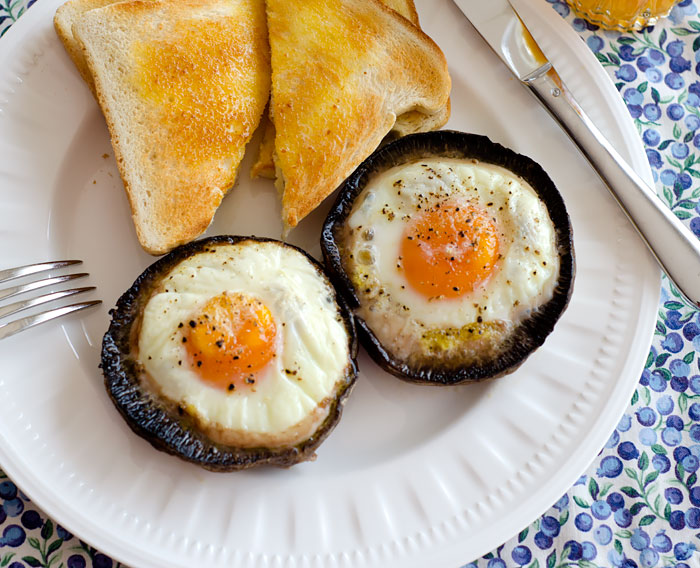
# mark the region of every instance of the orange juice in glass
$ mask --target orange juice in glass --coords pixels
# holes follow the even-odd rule
[[[567,0],[576,13],[590,22],[607,29],[628,30],[639,30],[646,26],[654,24],[658,18],[668,15],[673,6],[678,0]]]

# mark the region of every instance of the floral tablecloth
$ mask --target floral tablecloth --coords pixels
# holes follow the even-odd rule
[[[465,559],[466,568],[499,568],[515,566],[534,568],[576,567],[664,567],[687,568],[700,566],[700,400],[700,312],[681,299],[664,279],[653,344],[631,403],[603,449],[577,483],[539,518],[507,542],[479,560]],[[604,32],[575,17],[563,1],[547,0],[573,26],[612,77],[642,137],[660,197],[700,238],[700,0],[682,0],[663,23],[639,33]],[[111,567],[119,564],[48,519],[0,470],[0,567]],[[0,0],[0,36],[17,20],[35,0]]]

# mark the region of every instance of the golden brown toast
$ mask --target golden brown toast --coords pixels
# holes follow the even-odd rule
[[[274,144],[275,130],[267,112],[260,123],[263,133],[256,160],[251,169],[251,177],[261,177],[275,179],[274,152]],[[416,26],[420,27],[418,14],[413,0],[380,0],[387,6],[403,16]],[[401,135],[418,131],[426,116],[415,111],[410,111],[401,117],[397,117],[397,124],[394,129]],[[423,130],[438,128],[447,122],[449,115],[449,101],[442,116],[437,115],[432,119],[436,126],[426,126]]]
[[[422,114],[428,123],[436,124],[433,117],[445,114],[451,84],[444,56],[435,43],[417,27],[378,0],[266,0],[271,53],[272,77],[271,115],[276,131],[274,160],[283,192],[282,203],[284,224],[290,229],[325,199],[379,144],[395,125],[397,117],[412,111]]]
[[[109,128],[117,162],[127,193],[138,238],[144,249],[153,254],[163,254],[178,245],[192,240],[205,231],[222,199],[233,184],[246,146],[259,122],[268,99],[271,73],[264,4],[263,0],[132,0],[111,4],[84,12],[72,26],[73,35],[80,46],[95,84],[95,91]]]

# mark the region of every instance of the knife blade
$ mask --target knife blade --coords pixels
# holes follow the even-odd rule
[[[544,66],[548,68],[552,66],[540,50],[533,38],[519,21],[515,12],[507,0],[492,0],[488,2],[478,2],[474,0],[453,0],[482,37],[510,69],[517,78],[522,80]]]
[[[453,0],[472,25],[522,84],[549,113],[579,149],[617,201],[665,273],[684,297],[695,306],[700,306],[700,241],[663,202],[620,155],[584,112],[546,55],[557,47],[547,40],[538,11],[545,8],[534,0]]]

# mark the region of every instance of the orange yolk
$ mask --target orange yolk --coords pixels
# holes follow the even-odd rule
[[[497,229],[487,212],[470,204],[435,208],[413,217],[403,236],[401,250],[401,263],[405,277],[412,288],[424,296],[430,298],[438,296],[453,298],[469,293],[489,278],[498,259],[499,247]]]
[[[277,331],[271,312],[261,301],[243,294],[230,294],[224,293],[210,299],[196,316],[188,322],[183,322],[186,329],[183,339],[189,358],[189,362],[203,381],[219,388],[230,391],[245,385],[254,385],[257,379],[257,374],[264,369],[275,355],[275,346]]]

